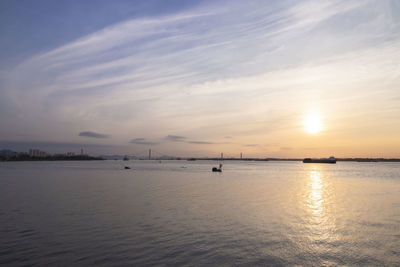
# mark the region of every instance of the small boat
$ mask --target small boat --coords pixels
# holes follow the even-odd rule
[[[124,169],[132,169],[128,166],[125,166]]]
[[[303,161],[303,163],[321,163],[336,164],[336,158],[332,156],[327,159],[326,158],[318,159],[305,158]]]
[[[222,164],[219,164],[219,168],[215,167],[212,168],[212,172],[222,172]]]

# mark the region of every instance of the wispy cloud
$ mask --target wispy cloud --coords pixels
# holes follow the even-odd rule
[[[81,132],[80,131],[79,136],[86,137],[96,138],[100,139],[104,138],[108,138],[111,136],[104,134],[88,131],[83,131],[85,132]]]
[[[134,144],[147,145],[155,145],[159,143],[157,142],[150,141],[145,138],[135,138],[130,141],[130,143]]]
[[[167,135],[164,139],[164,140],[176,142],[181,142],[185,141],[186,137],[182,136],[172,135]]]
[[[247,6],[235,4],[228,12],[221,9],[210,13],[200,9],[165,17],[131,20],[114,25],[49,52],[35,56],[15,69],[15,76],[26,77],[20,86],[14,84],[11,96],[17,104],[21,101],[17,93],[29,94],[34,91],[35,97],[29,99],[36,104],[44,104],[49,107],[70,116],[79,117],[98,116],[99,110],[108,105],[118,106],[127,102],[135,103],[147,110],[140,102],[158,96],[151,104],[147,101],[146,106],[154,106],[167,96],[180,95],[182,86],[217,80],[222,76],[250,75],[250,71],[257,71],[271,55],[262,51],[270,51],[269,43],[274,43],[280,38],[291,38],[295,29],[310,30],[321,21],[341,12],[345,12],[355,5],[337,1],[330,2],[328,13],[326,6],[314,1],[305,2],[279,11],[279,7],[261,8],[254,10],[248,15],[243,15],[242,9]],[[31,90],[27,91],[23,84],[29,81]],[[70,105],[76,106],[82,104],[78,110],[68,109]],[[247,50],[248,43],[252,43],[252,48]],[[276,11],[272,16],[270,11]],[[238,49],[242,54],[237,54]]]
[[[203,145],[207,145],[214,144],[216,143],[204,141],[189,141],[187,143],[194,144]]]
[[[246,144],[243,146],[248,147],[256,147],[259,145],[257,144]]]

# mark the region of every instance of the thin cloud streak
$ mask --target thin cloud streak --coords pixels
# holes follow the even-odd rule
[[[94,132],[88,131],[84,131],[86,132],[81,132],[80,131],[79,136],[86,137],[102,139],[106,138],[110,138],[110,136],[105,134],[102,134]]]
[[[135,138],[130,141],[130,143],[134,144],[145,145],[156,145],[159,143],[155,142],[149,141],[145,138]]]
[[[214,144],[216,143],[204,141],[188,141],[187,143],[191,144],[204,145],[209,145]]]
[[[200,14],[179,15],[175,17],[145,20],[135,20],[121,23],[108,28],[70,44],[45,54],[33,58],[21,67],[29,70],[30,66],[41,66],[46,71],[37,73],[41,76],[46,73],[56,72],[57,91],[73,92],[85,96],[84,89],[96,87],[98,92],[102,94],[101,86],[107,86],[110,93],[110,86],[114,95],[119,91],[130,94],[121,88],[125,84],[131,88],[144,82],[145,86],[162,84],[169,81],[192,80],[194,75],[201,79],[208,79],[213,77],[213,66],[221,66],[224,62],[217,53],[222,49],[226,51],[231,51],[232,45],[235,41],[244,39],[240,31],[230,32],[226,25],[216,25],[200,39],[192,33],[203,28],[198,29],[192,24],[190,29],[185,27],[186,23],[195,23],[197,19],[204,19],[208,17],[217,18],[215,14]],[[304,7],[295,7],[288,11],[283,12],[279,15],[291,17],[286,21],[298,21],[307,20],[307,22],[294,22],[304,27],[313,23],[318,23],[318,18],[308,22],[307,17],[314,17],[319,9],[313,9]],[[149,36],[151,41],[137,48],[133,55],[126,54],[132,52],[131,46],[145,36]],[[233,39],[227,47],[226,41],[218,45],[221,32],[217,31],[223,31],[221,36],[230,35]],[[42,85],[43,98],[47,94],[54,92],[53,85]],[[207,53],[210,60],[207,70],[203,66],[203,53]],[[257,32],[245,31],[250,39],[258,38]],[[113,55],[111,61],[105,52],[112,48]],[[140,90],[135,93],[135,99],[140,98]],[[264,29],[262,19],[258,29]],[[177,27],[179,29],[171,31],[165,29]],[[168,49],[168,56],[163,53],[163,49]],[[288,26],[275,25],[274,27],[282,27],[287,28]],[[218,47],[210,47],[209,43],[216,45]],[[162,33],[166,37],[156,37]],[[84,70],[90,68],[92,73]],[[187,62],[186,58],[193,59]],[[93,91],[89,95],[93,97]],[[291,28],[300,26],[289,26]],[[248,54],[251,58],[255,56]],[[340,7],[339,12],[344,7]],[[319,19],[327,18],[323,16]],[[240,23],[237,28],[241,28]]]
[[[183,136],[169,135],[164,138],[164,139],[168,141],[179,142],[184,142],[186,138],[186,137]]]

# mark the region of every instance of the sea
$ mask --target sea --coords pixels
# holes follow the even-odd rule
[[[285,161],[223,161],[223,173],[211,172],[211,168],[219,165],[218,161],[171,161],[139,160],[121,161],[108,160],[100,161],[0,162],[0,265],[9,266],[400,266],[400,163],[366,162],[339,162],[335,164],[307,164]]]

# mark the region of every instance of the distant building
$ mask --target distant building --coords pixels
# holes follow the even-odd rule
[[[47,152],[41,151],[38,149],[29,149],[29,153],[28,153],[30,157],[44,157],[48,154],[45,153]]]
[[[68,157],[75,156],[75,153],[73,152],[67,152],[66,154]]]

